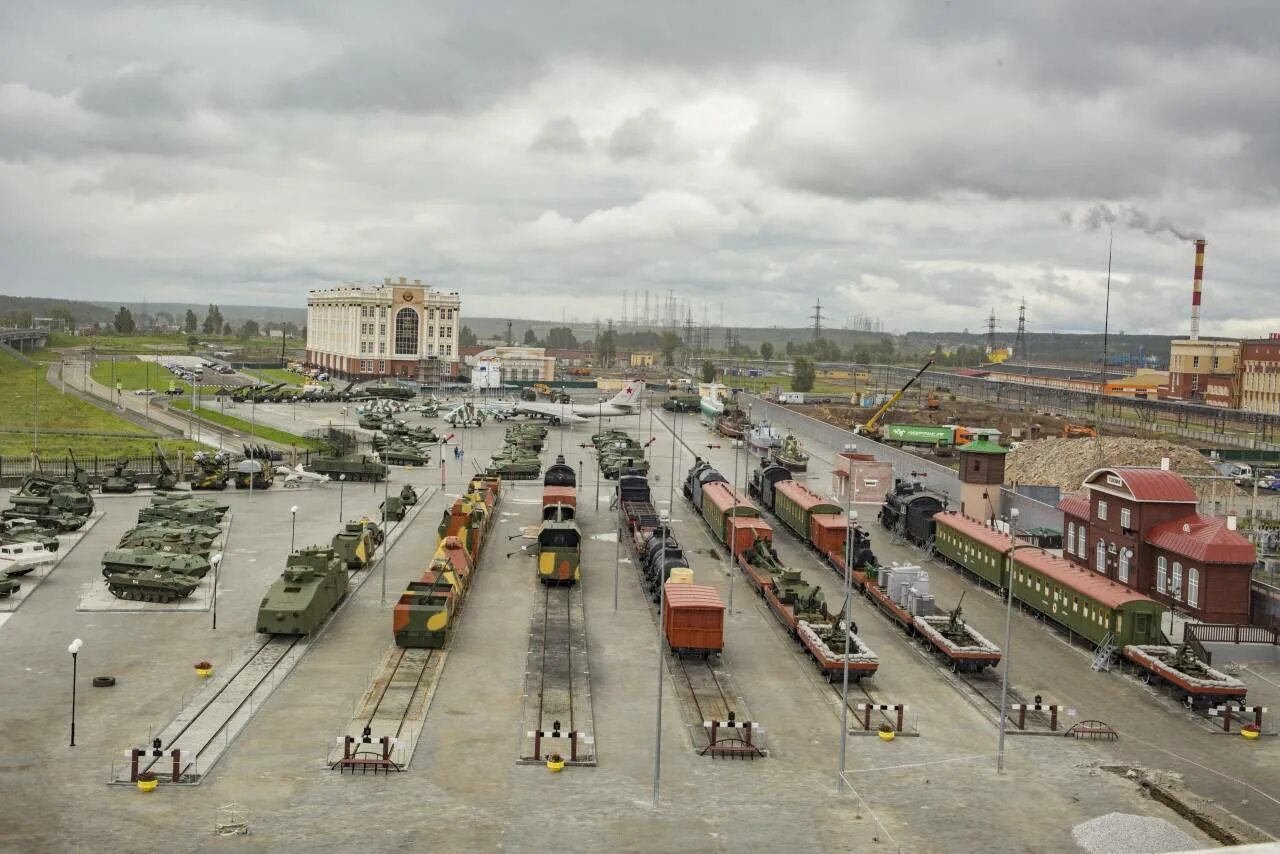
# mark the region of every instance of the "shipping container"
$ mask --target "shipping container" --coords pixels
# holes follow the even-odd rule
[[[681,654],[711,655],[722,652],[725,607],[715,588],[707,585],[667,582],[664,586],[663,619],[664,634],[672,651]]]
[[[889,424],[884,427],[884,438],[886,442],[936,446],[951,446],[954,442],[954,427],[947,426],[914,425],[904,424]]]

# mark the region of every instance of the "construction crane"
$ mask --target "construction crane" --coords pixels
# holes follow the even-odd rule
[[[888,412],[903,396],[916,381],[932,366],[934,359],[930,358],[903,386],[875,411],[865,424],[855,424],[853,428],[854,432],[863,435],[878,436],[880,422]]]

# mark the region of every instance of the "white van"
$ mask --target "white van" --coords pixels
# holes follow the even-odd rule
[[[54,553],[46,549],[42,542],[18,542],[0,545],[0,571],[11,577],[24,575],[34,570],[40,564],[55,561]]]

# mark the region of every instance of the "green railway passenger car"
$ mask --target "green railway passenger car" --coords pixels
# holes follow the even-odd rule
[[[810,542],[811,521],[813,514],[844,516],[843,508],[823,497],[806,486],[794,480],[777,481],[774,487],[774,498],[773,513],[804,542]]]

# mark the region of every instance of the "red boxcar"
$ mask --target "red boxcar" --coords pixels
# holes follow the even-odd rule
[[[671,648],[674,652],[707,655],[722,652],[725,606],[715,589],[711,586],[668,582],[664,586],[663,621],[664,633]]]
[[[543,491],[542,504],[543,507],[558,504],[576,508],[576,488],[567,486],[545,486]]]
[[[826,556],[843,554],[848,527],[848,518],[841,514],[824,514],[816,513],[810,516],[810,526],[808,534],[810,544],[821,554]]]
[[[728,519],[729,536],[727,546],[731,551],[734,558],[753,545],[757,539],[764,539],[772,543],[773,535],[772,527],[764,519],[757,517],[741,517],[735,516]]]

